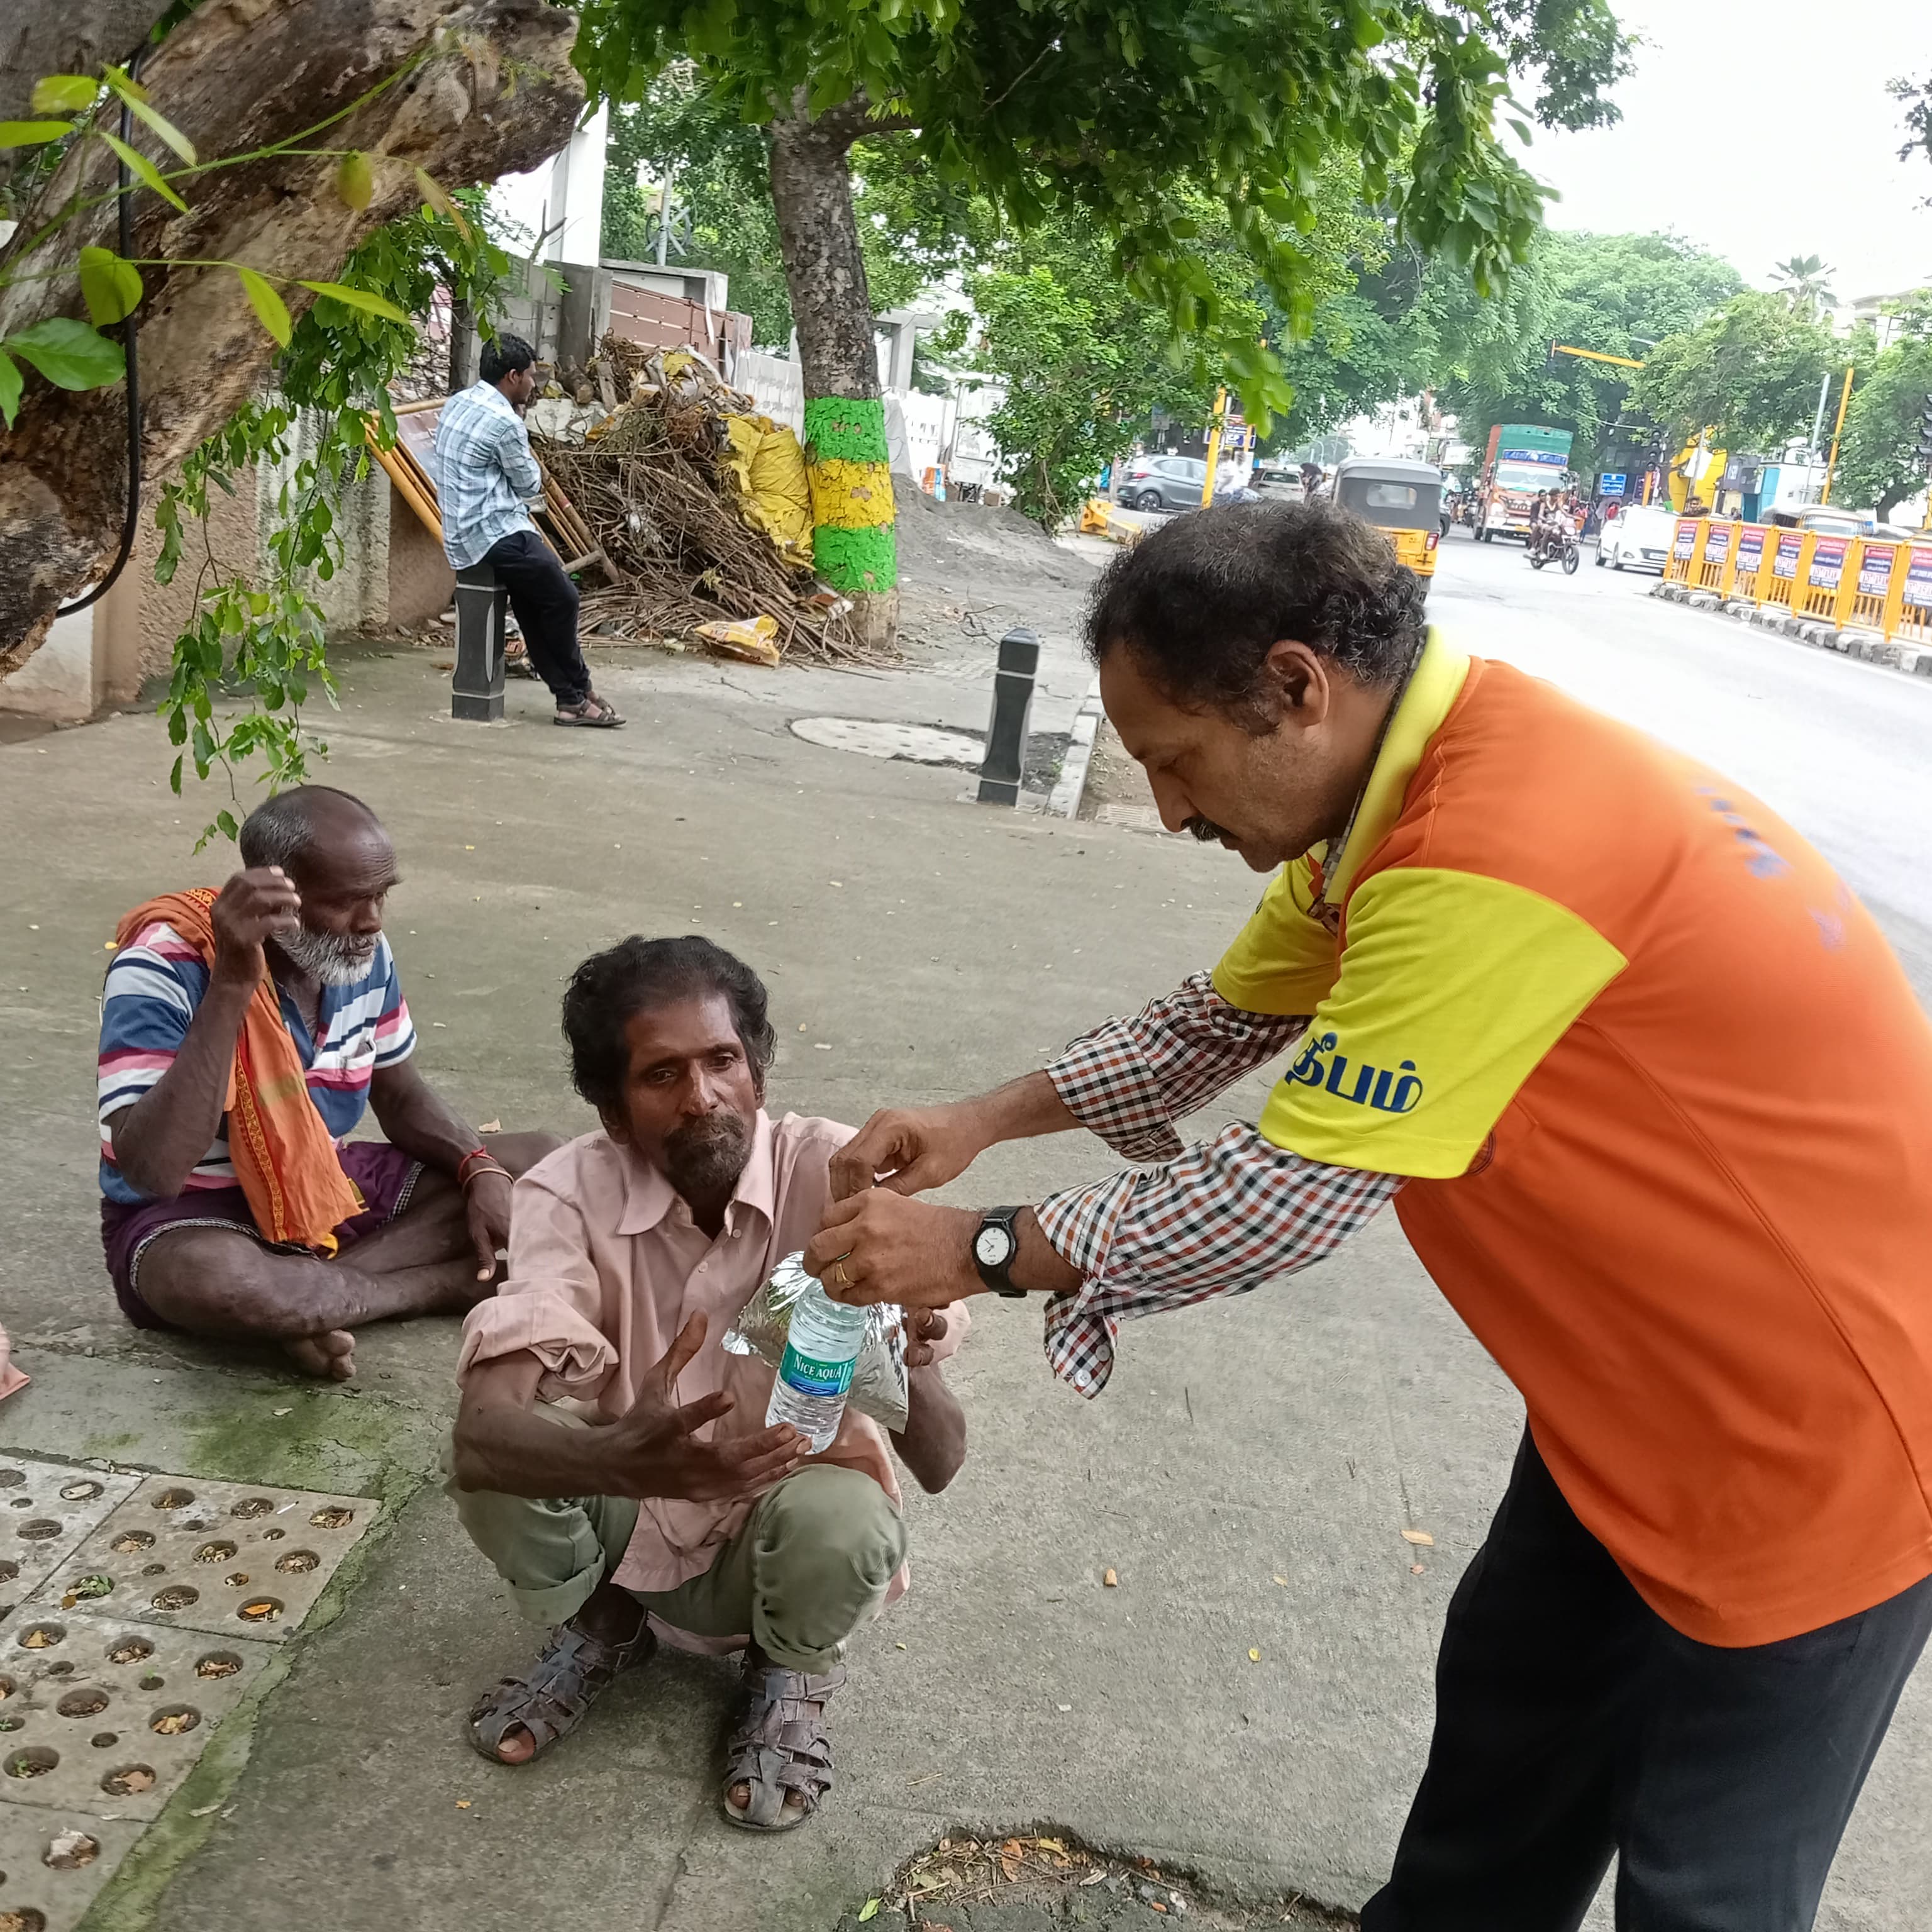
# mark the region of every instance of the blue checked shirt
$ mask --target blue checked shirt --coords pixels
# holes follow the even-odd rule
[[[1064,1104],[1087,1127],[1129,1160],[1165,1162],[1150,1171],[1127,1171],[1041,1202],[1034,1211],[1049,1244],[1086,1277],[1079,1290],[1048,1299],[1044,1340],[1052,1370],[1084,1396],[1097,1396],[1111,1376],[1119,1322],[1250,1291],[1322,1258],[1376,1213],[1403,1184],[1397,1177],[1318,1163],[1276,1146],[1251,1128],[1231,1125],[1210,1142],[1184,1149],[1173,1124],[1284,1050],[1306,1026],[1306,1017],[1256,1015],[1222,1000],[1204,972],[1126,1020],[1112,1020],[1076,1041],[1047,1070]]]
[[[495,544],[507,536],[535,528],[525,504],[542,496],[542,479],[523,421],[495,385],[480,381],[448,400],[442,410],[432,452],[446,554],[452,566],[460,570],[480,561]]]

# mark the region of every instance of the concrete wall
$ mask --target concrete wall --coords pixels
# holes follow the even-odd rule
[[[422,524],[398,491],[389,490],[387,621],[395,630],[413,630],[430,621],[452,603],[455,579],[438,539]]]

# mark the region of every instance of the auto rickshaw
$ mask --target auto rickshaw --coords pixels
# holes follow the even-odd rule
[[[1442,526],[1442,474],[1435,465],[1402,458],[1349,458],[1338,465],[1334,486],[1336,502],[1382,530],[1394,548],[1398,560],[1423,579],[1425,591],[1436,571]]]

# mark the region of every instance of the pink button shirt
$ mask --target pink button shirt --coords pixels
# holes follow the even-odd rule
[[[572,1142],[531,1169],[514,1184],[508,1277],[495,1298],[473,1308],[465,1322],[458,1378],[476,1364],[528,1351],[544,1364],[539,1399],[577,1398],[613,1420],[631,1406],[641,1379],[694,1312],[707,1318],[706,1342],[677,1384],[681,1402],[722,1389],[734,1399],[733,1411],[708,1426],[715,1439],[762,1430],[775,1372],[760,1358],[728,1354],[719,1339],[779,1258],[802,1248],[818,1229],[830,1197],[827,1161],[854,1131],[834,1121],[788,1115],[775,1123],[758,1114],[752,1152],[715,1240],[698,1226],[664,1174],[598,1131]],[[615,1582],[632,1590],[665,1592],[706,1570],[747,1520],[753,1504],[646,1498]],[[889,1441],[877,1422],[848,1407],[835,1440],[814,1461],[859,1468],[900,1502]],[[956,1348],[970,1318],[956,1304],[940,1353]],[[901,1569],[887,1599],[903,1593],[907,1572]]]

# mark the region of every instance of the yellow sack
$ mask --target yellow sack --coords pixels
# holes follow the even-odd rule
[[[811,500],[803,454],[795,434],[763,416],[734,414],[723,418],[728,445],[721,460],[739,489],[740,513],[748,524],[766,534],[787,562],[808,568],[812,561]]]
[[[722,620],[696,626],[694,634],[715,652],[774,668],[782,662],[782,653],[776,640],[777,623],[770,615],[762,614],[751,620]]]

